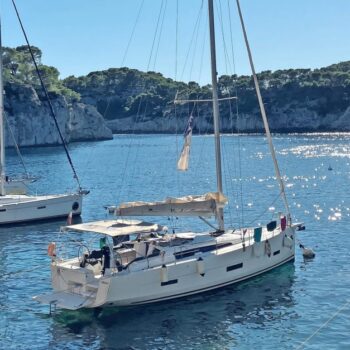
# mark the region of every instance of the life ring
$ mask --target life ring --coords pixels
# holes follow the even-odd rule
[[[267,239],[265,242],[265,251],[269,258],[271,255],[271,245],[269,241]]]
[[[51,242],[48,246],[47,251],[48,256],[53,257],[57,256],[56,255],[56,246],[55,242]]]

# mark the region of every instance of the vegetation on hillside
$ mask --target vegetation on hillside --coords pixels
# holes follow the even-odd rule
[[[175,97],[189,99],[210,99],[211,93],[211,85],[199,86],[196,82],[182,83],[164,77],[159,73],[151,71],[147,73],[125,67],[93,72],[81,77],[70,76],[63,80],[59,80],[59,73],[57,68],[41,64],[42,51],[33,45],[32,49],[46,85],[52,95],[64,95],[68,101],[80,100],[85,103],[95,105],[99,112],[107,119],[113,119],[134,116],[141,113],[148,119],[161,117],[173,111]],[[321,118],[327,114],[343,112],[350,106],[350,60],[319,69],[292,69],[260,72],[258,77],[267,111],[272,112],[280,108],[287,109],[304,108],[316,112]],[[35,88],[39,96],[42,96],[40,84],[30,55],[27,46],[21,46],[14,48],[3,48],[4,83],[23,84],[29,84]],[[256,96],[251,76],[223,75],[218,80],[219,97],[238,96],[237,105],[239,112],[249,115],[258,113]],[[223,118],[228,118],[230,112],[229,103],[221,103],[220,107]],[[178,106],[179,110],[190,109],[190,105]],[[210,104],[202,104],[199,108],[206,109],[211,108]],[[236,105],[230,110],[235,110]]]
[[[4,80],[5,88],[7,83],[22,84],[28,84],[37,90],[39,96],[42,96],[42,91],[37,73],[31,56],[27,46],[26,45],[13,48],[3,47],[3,62]],[[45,85],[51,95],[64,95],[69,101],[79,100],[80,98],[79,94],[74,91],[67,88],[59,78],[59,71],[54,67],[45,65],[41,63],[42,54],[41,50],[35,46],[31,46],[32,51]]]
[[[62,81],[66,87],[79,93],[83,100],[94,103],[100,112],[108,119],[121,118],[136,114],[140,107],[140,100],[147,101],[148,107],[148,117],[161,117],[174,99],[177,92],[183,97],[193,99],[205,99],[210,98],[211,91],[209,85],[201,87],[195,82],[186,83],[176,82],[171,79],[163,77],[160,73],[150,72],[145,73],[134,69],[123,68],[115,69],[116,68],[98,72],[94,72],[82,77],[71,76]],[[258,77],[267,110],[284,107],[292,108],[298,106],[313,110],[320,116],[345,110],[350,104],[350,61],[319,69],[292,69],[261,72]],[[238,96],[238,110],[242,113],[255,113],[257,109],[256,96],[251,76],[224,75],[219,78],[219,97]],[[220,105],[224,115],[229,115],[228,103]]]

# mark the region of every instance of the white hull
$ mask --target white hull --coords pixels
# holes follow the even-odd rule
[[[5,224],[13,224],[26,222],[30,221],[51,219],[68,216],[71,211],[73,215],[81,215],[82,199],[83,195],[78,193],[73,194],[50,195],[42,196],[11,195],[7,195],[0,197],[0,225]]]
[[[45,303],[53,303],[60,307],[70,309],[76,309],[84,307],[91,308],[105,306],[126,306],[152,303],[182,297],[207,291],[233,284],[261,274],[277,267],[294,259],[295,249],[294,227],[288,227],[285,231],[274,233],[263,231],[263,240],[256,244],[253,239],[246,243],[244,249],[240,238],[240,234],[228,232],[221,237],[227,242],[232,242],[207,252],[200,252],[187,257],[176,259],[173,254],[135,261],[125,270],[97,276],[91,269],[81,268],[76,259],[60,262],[52,262],[52,278],[53,286],[56,291],[53,295],[35,297],[39,301]],[[270,250],[266,246],[266,238],[270,245]]]

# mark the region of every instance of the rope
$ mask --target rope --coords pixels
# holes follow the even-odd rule
[[[199,24],[200,24],[201,17],[203,10],[203,3],[202,1],[197,17],[195,24],[190,41],[185,59],[185,60],[182,72],[180,78],[180,80],[183,80],[184,73],[187,66],[187,62],[188,62],[191,49],[193,46],[193,42],[196,37],[197,37],[196,33],[198,33]],[[191,75],[191,72],[190,73]]]
[[[42,88],[48,104],[51,115],[55,123],[58,132],[68,160],[69,162],[80,191],[82,190],[82,188],[77,174],[68,150],[67,145],[59,127],[57,119],[50,99],[48,93],[37,64],[31,47],[25,30],[15,3],[15,0],[11,0],[13,5],[20,25],[27,44],[28,48],[38,76]]]
[[[37,266],[32,269],[28,270],[24,270],[12,272],[5,274],[4,274],[1,276],[5,278],[8,277],[24,273],[28,273],[34,271],[38,269],[42,269],[42,266]]]
[[[158,33],[159,24],[161,19],[162,13],[163,8],[164,0],[162,0],[160,9],[158,15],[155,32],[152,43],[151,50],[149,57],[149,58],[147,66],[147,71],[148,71],[151,64],[153,53],[155,43]]]
[[[269,209],[267,207],[263,212],[254,219],[249,223],[246,225],[250,226],[251,225],[256,221],[262,217]],[[281,191],[272,202],[270,205],[271,206],[276,202],[281,195]]]
[[[5,114],[5,118],[6,124],[10,133],[12,139],[18,156],[20,160],[26,174],[27,178],[29,178],[29,174],[26,167],[22,156],[17,143],[12,129],[9,123],[7,116]]]
[[[165,17],[167,4],[167,0],[165,0],[165,2],[162,17],[160,26],[159,30],[157,46],[155,52],[154,56],[154,60],[152,70],[155,71],[155,68],[157,60],[159,49],[159,47],[163,30],[164,21]]]
[[[138,11],[136,19],[133,26],[132,32],[128,41],[128,42],[123,58],[121,63],[121,67],[123,67],[127,54],[135,32],[137,24],[138,24],[142,9],[144,4],[144,0],[142,0],[141,4]]]
[[[240,226],[244,228],[244,218],[243,195],[242,171],[241,143],[241,139],[242,138],[238,137],[238,148],[237,146],[238,154],[238,160],[239,180],[240,206],[241,210],[239,214],[240,214]],[[233,46],[233,37],[232,24],[231,13],[230,2],[231,1],[227,0],[227,9],[229,17],[230,39],[230,41],[232,60],[233,71],[236,75],[236,67],[235,56]],[[240,114],[239,116],[238,97],[238,92],[237,83],[233,85],[236,98],[236,116],[237,120],[236,125],[236,130],[238,134],[240,131],[238,127],[239,123]],[[231,103],[230,106],[230,116],[232,112],[231,109]],[[232,129],[233,127],[233,122],[231,119]]]
[[[301,344],[295,349],[298,350],[304,348],[307,342],[313,338],[317,333],[326,326],[342,311],[349,305],[350,305],[350,301],[347,301],[344,305],[339,308],[338,309],[328,320],[324,323],[314,332]]]

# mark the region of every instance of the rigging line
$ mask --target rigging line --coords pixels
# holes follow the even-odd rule
[[[178,59],[178,14],[179,6],[178,0],[176,0],[176,13],[175,34],[175,72],[174,80],[176,83],[177,79]],[[179,153],[179,149],[178,128],[178,120],[177,107],[175,104],[174,108],[175,124],[175,134],[176,152],[176,156],[174,157],[175,161],[175,166],[174,168],[176,169],[177,162],[177,158]],[[179,173],[180,172],[176,171],[176,178],[177,194],[179,194],[179,190],[180,186],[179,181]],[[178,89],[176,92],[175,99],[178,93]]]
[[[229,67],[228,69],[228,64],[230,67],[230,62],[227,50],[226,40],[225,40],[223,20],[222,10],[221,1],[219,0],[219,9],[216,1],[215,3],[217,12],[219,15],[220,26],[222,37],[224,51],[225,63],[226,72],[231,71],[233,70]]]
[[[350,300],[349,300],[339,308],[338,309],[328,320],[324,323],[313,333],[301,344],[295,349],[298,350],[304,348],[307,342],[313,338],[318,332],[326,326],[340,313],[349,305],[350,305]]]
[[[240,204],[241,210],[240,215],[241,213],[240,219],[241,227],[245,226],[244,225],[244,217],[243,196],[243,192],[242,171],[241,142],[241,137],[239,136],[240,130],[240,118],[238,100],[238,92],[237,81],[238,81],[236,69],[236,63],[233,45],[233,39],[232,20],[231,15],[230,0],[227,0],[228,11],[230,28],[230,40],[231,50],[233,69],[233,73],[235,74],[236,78],[233,85],[236,98],[236,131],[238,135],[238,164],[239,174],[240,196]]]
[[[6,278],[8,277],[12,277],[12,276],[24,273],[27,273],[32,272],[39,269],[42,269],[42,265],[38,265],[40,266],[37,266],[31,269],[27,270],[21,270],[13,272],[5,273],[7,274],[2,274],[1,278],[2,277]]]
[[[176,99],[174,100],[174,104],[183,104],[193,102],[197,103],[200,102],[213,102],[213,99],[198,99],[198,98],[194,100],[187,99],[189,100]],[[219,98],[218,97],[218,101],[222,101],[236,99],[236,97],[233,97],[229,96],[231,97]]]
[[[202,134],[202,140],[200,144],[200,149],[198,157],[196,162],[195,169],[201,169],[201,166],[203,166],[202,159],[203,159],[204,145],[207,144],[208,137],[203,136],[208,134],[209,125],[207,122],[204,130],[200,130],[201,136]],[[198,119],[199,117],[199,113],[200,113],[199,109],[197,109],[198,113]]]
[[[14,144],[16,151],[17,154],[24,169],[26,175],[29,179],[29,174],[25,165],[24,160],[22,156],[15,138],[13,131],[11,127],[8,119],[5,113],[5,118],[6,124],[7,126]]]
[[[223,13],[221,1],[219,0],[219,7],[218,11],[219,15],[221,32],[225,55],[225,63],[226,73],[229,77],[229,70],[232,70],[228,52],[228,47],[227,42],[225,38],[225,34],[223,17]],[[238,99],[237,93],[236,91],[236,96],[232,96],[230,86],[227,84],[223,84],[223,85],[229,96],[227,99],[229,100],[229,113],[231,133],[233,135],[234,130],[233,121],[233,117],[231,99]],[[232,29],[231,31],[231,38],[230,36],[231,41],[232,55],[234,61],[234,56],[232,42]],[[234,193],[234,186],[231,180],[230,185],[231,192]],[[237,179],[237,167],[233,164],[234,170],[235,175]],[[228,164],[228,168],[231,174],[231,164]],[[242,199],[240,205],[243,209],[243,203]],[[231,22],[229,22],[230,28],[231,30]],[[235,156],[234,158],[234,162],[235,164]],[[237,100],[236,105],[237,107]],[[241,193],[242,196],[242,190]],[[230,12],[229,15],[230,17]],[[242,227],[242,222],[241,225]]]
[[[142,141],[141,138],[138,138],[134,160],[132,163],[134,165],[132,169],[132,173],[131,177],[134,178],[136,171],[136,167],[138,163],[137,160],[138,159],[140,146]],[[136,122],[140,122],[144,121],[147,114],[147,111],[149,103],[149,100],[146,96],[145,103],[145,108],[143,113],[141,113],[141,118]],[[127,194],[128,196],[130,193],[130,189],[129,187]]]
[[[121,195],[121,192],[124,187],[124,181],[128,165],[131,151],[131,147],[134,141],[131,137],[128,146],[128,150],[125,159],[125,165],[124,165],[122,174],[121,179],[121,183],[117,197],[118,198],[120,199]],[[143,94],[140,98],[138,106],[138,108],[135,120],[133,123],[132,128],[132,133],[130,134],[134,135],[135,133],[136,124],[139,122],[140,113],[142,102],[144,98]]]
[[[133,27],[132,32],[130,36],[121,62],[121,66],[122,68],[124,64],[134,35],[142,10],[144,3],[145,0],[142,0],[141,4],[138,10],[138,11]],[[103,114],[104,119],[105,118],[109,109],[111,101],[111,99],[108,99],[107,101],[107,105]]]
[[[206,22],[204,26],[204,32],[203,41],[201,52],[201,56],[199,69],[198,76],[198,83],[200,83],[202,75],[203,64],[204,58],[204,51],[207,46],[206,44],[208,27],[209,27],[208,24],[209,16],[210,15],[206,14]]]
[[[150,52],[146,71],[149,71],[149,68],[151,64],[153,54],[154,46],[156,39],[158,31],[159,24],[162,12],[164,1],[165,0],[162,0],[158,16],[155,32],[153,38],[151,50]],[[134,136],[136,125],[145,118],[145,113],[141,113],[141,106],[143,102],[144,98],[144,96],[142,95],[139,102],[137,114],[133,125],[132,133]],[[125,164],[122,177],[122,183],[119,189],[119,192],[118,197],[120,198],[121,193],[123,186],[129,158],[133,141],[134,140],[130,139],[129,147]],[[139,148],[140,144],[140,140],[139,139],[136,145],[136,149],[135,160],[137,159],[137,152]],[[134,168],[133,173],[135,173],[135,169],[136,165],[134,161]],[[146,91],[146,84],[144,87]],[[140,113],[141,115],[141,120],[140,119]],[[146,103],[147,105],[147,100]]]
[[[59,127],[55,112],[54,111],[53,106],[49,97],[48,92],[44,83],[40,72],[37,64],[31,47],[25,30],[14,0],[11,1],[13,5],[20,25],[27,44],[28,48],[36,70],[40,83],[45,95],[49,108],[52,117],[54,121],[61,140],[63,146],[68,160],[69,162],[80,191],[82,190],[82,188],[77,174],[68,150],[67,145]]]
[[[200,64],[199,68],[198,77],[198,82],[202,81],[201,80],[202,75],[204,58],[204,54],[206,46],[207,35],[208,29],[208,24],[209,16],[207,12],[206,17],[206,23],[205,23],[203,36],[202,43]],[[206,142],[206,137],[202,136],[202,139],[200,143],[199,154],[199,155],[196,162],[195,163],[195,169],[200,169],[201,161],[201,160],[203,156],[204,145]],[[198,128],[198,132],[200,135],[204,135],[208,133],[208,130],[209,126],[206,122],[205,130],[201,130],[199,126]],[[202,113],[202,118],[203,116],[203,108],[201,112],[200,109],[199,105],[197,105],[197,120],[200,120],[200,113]],[[202,4],[203,6],[203,1]]]
[[[136,28],[139,21],[139,20],[142,10],[144,4],[144,0],[142,0],[141,4],[138,10],[137,16],[133,26],[132,32],[129,38],[127,46],[125,50],[125,52],[122,59],[121,66],[121,67],[124,65],[131,43],[133,39]]]
[[[283,180],[277,160],[276,153],[272,140],[271,134],[267,118],[264,104],[262,98],[260,88],[255,69],[250,48],[246,31],[242,13],[239,0],[236,0],[238,10],[245,43],[249,59],[249,61],[253,77],[254,84],[259,104],[259,106],[267,138],[269,148],[273,162],[274,166],[275,173],[281,192],[283,201],[288,219],[288,223],[291,224],[291,216],[288,201],[286,196],[284,180]]]
[[[122,191],[124,187],[124,181],[129,163],[129,159],[131,155],[131,147],[134,141],[131,137],[129,142],[128,149],[125,160],[125,164],[123,168],[121,179],[121,185],[118,192],[117,198],[120,199]],[[141,107],[144,102],[148,98],[143,95],[142,94],[139,100],[138,107],[135,119],[132,125],[132,130],[131,134],[134,135],[137,124],[144,119],[145,115],[141,113]],[[150,52],[147,66],[146,71],[149,71],[150,64],[152,59],[154,46],[157,35],[160,17],[161,16],[164,0],[162,0],[157,22],[156,29],[153,38],[151,51]],[[135,146],[136,151],[135,160],[137,157],[137,152],[139,148],[141,140],[138,140],[138,142],[135,142],[136,148]],[[143,87],[145,94],[146,92],[146,81]],[[135,173],[135,169],[136,165],[134,161],[134,169],[133,173]]]
[[[195,24],[190,41],[185,59],[185,60],[182,72],[180,78],[180,80],[183,80],[184,73],[187,65],[187,61],[188,61],[192,45],[197,28],[199,20],[201,17],[201,13],[203,9],[203,0],[202,0],[201,4],[197,17]]]
[[[161,23],[159,31],[158,38],[157,46],[154,57],[154,61],[152,70],[153,70],[154,72],[156,63],[159,50],[160,40],[161,42],[161,37],[163,30],[164,21],[165,17],[167,4],[167,0],[165,0],[165,3],[163,11]]]
[[[190,68],[190,74],[189,79],[192,80],[192,75],[194,63],[196,53],[197,49],[196,51],[198,40],[198,38],[200,30],[200,25],[202,20],[203,14],[201,13],[199,13],[198,24],[196,30],[194,41],[193,51],[192,60]],[[203,6],[202,5],[201,10],[202,10],[203,10]],[[203,2],[202,3],[203,5]]]
[[[247,224],[249,226],[251,225],[262,217],[269,209],[270,208],[266,208],[263,212],[256,217],[252,221]],[[283,193],[279,192],[277,196],[275,198],[270,204],[271,207],[278,199],[281,195]]]
[[[178,29],[179,9],[179,5],[178,0],[176,0],[176,25],[175,38],[176,36],[175,45],[175,81],[177,81],[177,77],[178,61]]]
[[[230,169],[229,162],[225,161],[225,159],[223,159],[223,165],[224,179],[226,190],[226,194],[230,188],[231,192],[232,190],[232,189],[230,185],[231,181],[228,178],[230,174]],[[227,139],[222,139],[223,154],[227,155],[228,154],[226,144]],[[231,226],[233,225],[233,221],[232,214],[231,210],[228,210],[228,213],[230,221]],[[230,202],[229,200],[228,206],[230,209]],[[228,159],[228,156],[225,158]]]
[[[158,16],[157,23],[154,35],[153,37],[152,46],[147,66],[147,70],[148,72],[152,61],[152,59],[154,50],[154,46],[156,42],[157,36],[159,36],[160,41],[161,32],[165,15],[166,5],[167,7],[167,0],[162,0]],[[149,102],[146,95],[145,102],[145,108],[142,114],[140,111],[141,111],[141,105],[142,99],[140,99],[140,101],[138,113],[137,118],[134,124],[135,127],[138,122],[144,121],[143,120],[145,119],[147,112]],[[138,155],[138,151],[140,147],[141,140],[139,138],[138,143],[136,149],[135,158],[133,163],[134,165],[132,172],[132,176],[135,174]],[[157,52],[154,55],[154,64],[156,63],[157,53]],[[158,50],[158,46],[156,50],[157,51]],[[139,117],[140,115],[141,113],[141,118]],[[159,41],[158,41],[158,45],[159,45]],[[162,20],[160,19],[163,18]],[[159,35],[158,34],[159,31]]]
[[[161,5],[159,12],[157,21],[156,25],[155,34],[154,33],[151,49],[147,66],[147,71],[149,71],[149,67],[150,67],[153,54],[154,46],[156,39],[158,31],[159,24],[161,17],[164,1],[165,0],[162,0]]]

